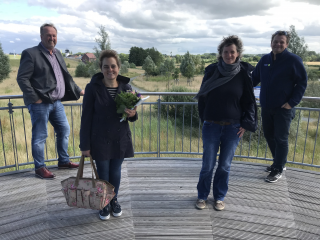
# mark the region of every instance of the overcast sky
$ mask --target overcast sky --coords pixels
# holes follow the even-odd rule
[[[156,47],[161,53],[183,54],[187,51],[193,54],[197,54],[217,52],[217,46],[223,36],[235,34],[241,37],[244,43],[246,53],[265,53],[270,52],[270,35],[278,30],[288,30],[290,25],[295,25],[298,34],[304,37],[310,49],[320,53],[320,0],[0,0],[0,42],[5,53],[13,52],[20,53],[25,49],[37,45],[40,41],[40,24],[47,22],[54,23],[58,30],[58,42],[56,47],[63,51],[67,48],[73,52],[93,52],[99,25],[105,25],[111,41],[111,47],[120,53],[129,53],[129,49],[133,46],[145,48]]]

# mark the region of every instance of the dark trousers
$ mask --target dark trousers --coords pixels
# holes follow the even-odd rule
[[[107,181],[115,187],[114,193],[115,192],[116,193],[115,198],[117,198],[118,192],[120,186],[121,174],[121,166],[123,162],[124,159],[111,159],[107,160],[100,160],[96,161],[97,171],[100,179]]]
[[[262,122],[264,134],[273,157],[273,163],[271,167],[281,172],[287,161],[288,147],[288,140],[289,132],[291,121],[294,116],[294,109],[276,108],[269,109],[267,108],[262,108]]]

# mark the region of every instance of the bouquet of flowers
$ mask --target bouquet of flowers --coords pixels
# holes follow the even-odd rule
[[[142,95],[136,91],[128,91],[126,92],[122,92],[116,96],[115,100],[116,104],[117,112],[118,114],[122,114],[122,118],[121,118],[120,122],[124,121],[127,117],[127,114],[125,113],[125,109],[135,109],[133,108],[139,105],[145,100],[149,97],[149,96],[143,99],[142,100]]]

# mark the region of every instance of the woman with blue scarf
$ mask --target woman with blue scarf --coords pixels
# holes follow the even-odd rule
[[[210,192],[213,172],[216,162],[219,149],[220,151],[218,163],[213,182],[214,209],[222,211],[225,207],[224,199],[228,190],[229,175],[231,163],[240,139],[246,130],[253,132],[257,129],[257,108],[255,100],[251,78],[251,72],[255,68],[248,63],[240,61],[241,55],[243,51],[243,45],[241,39],[234,35],[222,39],[218,47],[219,59],[218,63],[211,64],[205,69],[205,73],[199,93],[195,97],[198,101],[198,105],[199,115],[203,124],[202,132],[203,146],[203,153],[202,166],[197,187],[198,195],[196,206],[199,209],[205,209],[207,199]]]

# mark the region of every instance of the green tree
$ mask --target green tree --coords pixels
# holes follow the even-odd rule
[[[170,59],[171,58],[166,58],[164,62],[162,63],[161,64],[159,68],[160,73],[165,76],[168,80],[167,88],[169,89],[170,78],[175,68],[175,62],[174,58]]]
[[[304,62],[305,60],[308,55],[308,46],[305,42],[304,38],[299,36],[296,31],[294,25],[291,25],[290,28],[290,34],[291,36],[290,41],[288,46],[288,50],[293,53],[301,57]]]
[[[174,73],[172,75],[173,80],[174,79],[178,79],[179,78],[180,70],[179,68],[175,68]]]
[[[11,71],[10,63],[9,58],[8,56],[4,54],[1,44],[0,42],[0,83],[6,78],[8,78]]]
[[[120,72],[120,74],[123,74],[128,73],[128,69],[130,68],[130,65],[128,61],[124,61],[121,65]]]
[[[176,59],[176,63],[181,63],[181,57],[178,53],[175,57]]]
[[[82,62],[80,62],[76,68],[75,72],[75,76],[78,77],[90,77],[89,70],[89,69],[92,65],[92,63],[88,62],[90,63],[85,64]],[[94,69],[90,69],[90,72],[94,71]]]
[[[148,55],[144,61],[144,64],[142,65],[142,69],[145,70],[145,74],[147,77],[148,80],[148,77],[154,73],[156,66],[153,61],[151,57],[149,56]]]
[[[96,56],[96,60],[89,65],[91,66],[88,66],[88,73],[90,77],[99,72],[100,72],[99,58],[101,51],[105,50],[109,50],[111,49],[111,45],[108,34],[105,29],[105,26],[101,25],[99,28],[98,35],[100,36],[97,38],[95,38],[95,42],[97,43],[98,47],[95,46],[93,49],[95,50],[94,55]]]
[[[193,62],[191,54],[190,55],[189,50],[183,57],[181,62],[180,69],[182,75],[186,77],[187,77],[188,81],[194,76],[195,72],[196,71],[194,62]]]
[[[155,64],[155,65],[159,67],[162,62],[164,61],[164,57],[163,56],[156,48],[152,47],[153,48],[149,48],[145,50],[147,54],[148,55],[150,56]]]
[[[120,53],[119,56],[119,57],[121,61],[121,63],[124,63],[125,61],[129,61],[129,54]]]
[[[130,63],[134,63],[137,66],[142,66],[144,63],[144,61],[148,55],[146,51],[142,48],[136,47],[131,47],[129,53],[129,61]]]

